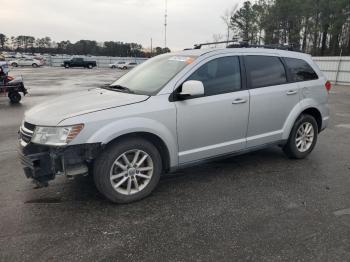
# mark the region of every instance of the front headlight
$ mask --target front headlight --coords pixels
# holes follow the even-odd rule
[[[33,136],[31,140],[33,143],[45,145],[61,146],[66,145],[76,137],[80,132],[83,129],[84,125],[82,124],[78,124],[78,125],[58,127],[54,127],[36,126]]]

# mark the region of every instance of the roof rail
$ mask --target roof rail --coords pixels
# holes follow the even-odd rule
[[[266,45],[250,44],[246,42],[242,42],[238,43],[232,44],[226,47],[229,48],[259,48],[274,49],[285,50],[289,51],[302,52],[300,49],[296,49],[293,44],[286,45],[274,44]]]
[[[226,48],[259,48],[274,49],[285,50],[289,51],[302,52],[301,50],[297,48],[292,44],[284,45],[276,44],[262,45],[254,44],[250,44],[246,41],[238,42],[236,38],[232,40],[215,42],[211,42],[205,43],[195,44],[193,49],[201,49],[202,45],[203,46],[218,44],[224,44],[233,43],[231,44],[226,46]],[[189,50],[192,48],[187,48],[183,50]]]
[[[201,49],[202,46],[217,44],[223,44],[227,43],[225,44],[232,43],[237,43],[237,40],[229,40],[225,41],[213,42],[205,43],[195,44],[193,49]]]

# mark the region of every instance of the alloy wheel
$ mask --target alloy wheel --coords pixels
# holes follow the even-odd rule
[[[313,143],[314,139],[314,128],[312,124],[308,122],[305,122],[301,124],[297,131],[295,141],[296,146],[299,152],[305,152],[310,149]]]
[[[114,161],[110,170],[110,181],[115,191],[121,194],[126,195],[132,195],[137,193],[143,190],[149,183],[153,175],[154,167],[153,161],[149,154],[143,151],[138,149],[133,149],[135,150],[130,150],[123,153]]]

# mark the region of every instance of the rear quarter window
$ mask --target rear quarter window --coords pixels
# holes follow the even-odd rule
[[[286,64],[290,73],[292,83],[293,82],[297,82],[314,80],[318,79],[318,75],[317,74],[309,64],[305,61],[301,59],[291,58],[284,58]]]

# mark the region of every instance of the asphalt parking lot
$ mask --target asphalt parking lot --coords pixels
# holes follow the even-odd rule
[[[25,97],[20,105],[11,105],[6,98],[0,97],[0,261],[300,261],[349,261],[350,257],[350,87],[336,86],[330,96],[331,118],[330,127],[320,135],[315,151],[306,159],[297,161],[286,158],[280,149],[276,147],[183,170],[171,176],[162,179],[158,187],[151,196],[139,202],[127,205],[114,205],[107,201],[98,193],[89,177],[82,177],[71,181],[60,176],[45,189],[33,189],[33,184],[24,177],[16,154],[17,133],[24,111],[33,106],[52,97],[66,93],[93,87],[110,82],[123,73],[109,69],[83,69],[42,68],[38,69],[15,69],[10,74],[23,76],[30,95]]]

